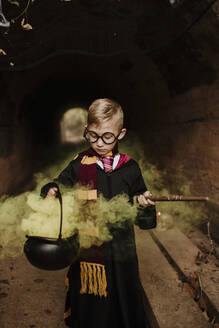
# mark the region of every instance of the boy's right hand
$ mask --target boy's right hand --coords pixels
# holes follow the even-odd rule
[[[48,183],[41,188],[40,196],[43,198],[47,198],[45,197],[51,198],[55,198],[57,193],[59,190],[59,189],[58,185],[54,182],[49,182],[51,183]]]
[[[57,187],[54,187],[50,188],[47,194],[46,198],[51,198],[51,199],[56,197],[56,196],[58,189]]]

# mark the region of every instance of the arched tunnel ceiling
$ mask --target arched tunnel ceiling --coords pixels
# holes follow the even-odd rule
[[[38,1],[32,2],[25,13],[26,4],[22,3],[19,8],[11,5],[5,0],[3,8],[6,18],[11,21],[11,27],[6,35],[2,29],[1,47],[7,55],[1,56],[0,65],[1,70],[19,70],[26,69],[49,58],[54,55],[64,53],[81,53],[100,56],[113,55],[123,52],[131,52],[140,50],[147,54],[165,46],[177,39],[200,18],[215,1],[211,0],[153,0],[143,1],[121,0],[117,1],[107,0],[85,0],[71,1],[50,0]],[[25,22],[31,24],[33,30],[26,30],[22,28],[21,23],[24,16]]]
[[[139,120],[143,126],[145,123],[144,115],[148,118],[152,112],[156,112],[161,108],[158,104],[158,91],[162,101],[162,106],[166,103],[168,95],[168,91],[162,78],[156,67],[149,58],[138,55],[134,61],[131,57],[115,57],[111,59],[74,55],[76,56],[59,56],[41,65],[25,72],[14,72],[13,77],[7,74],[11,85],[10,93],[16,92],[16,124],[28,130],[29,139],[32,139],[32,146],[35,156],[48,146],[52,146],[59,142],[59,122],[62,115],[68,108],[75,106],[81,106],[87,108],[94,99],[104,97],[112,98],[120,102],[125,112],[125,126],[129,129],[138,131],[139,127]],[[142,104],[142,97],[144,97],[144,104]]]
[[[28,69],[20,70],[22,66],[18,63],[11,67],[12,72],[0,72],[0,86],[4,95],[1,99],[1,127],[0,131],[2,139],[0,165],[1,169],[4,175],[0,194],[13,189],[14,180],[18,185],[28,178],[33,167],[32,159],[37,161],[37,148],[44,145],[38,127],[43,129],[42,136],[51,134],[51,140],[47,143],[56,142],[58,117],[65,106],[63,99],[68,98],[70,106],[81,101],[89,103],[97,97],[112,97],[119,101],[125,110],[128,121],[128,128],[133,128],[144,142],[149,151],[149,157],[158,163],[162,163],[163,167],[175,168],[179,165],[183,165],[185,173],[192,174],[198,190],[206,190],[213,193],[218,187],[217,151],[216,142],[218,134],[218,108],[217,104],[219,60],[218,23],[216,16],[209,11],[192,30],[177,42],[149,55],[139,48],[133,52],[129,51],[112,56],[90,56],[83,54],[64,54],[60,56],[55,56],[50,59]],[[26,62],[42,55],[41,50],[50,52],[57,48],[51,46],[55,39],[49,34],[42,35],[45,39],[44,47],[39,43],[39,51],[33,47],[36,51],[27,55],[29,47],[26,53],[20,48],[18,52]],[[13,166],[17,169],[11,177],[8,168]],[[7,66],[9,57],[1,56],[0,61],[6,60]],[[200,154],[210,154],[201,161]],[[67,2],[61,6],[73,4]],[[54,24],[48,25],[48,31]],[[184,144],[190,144],[187,150]],[[59,40],[60,34],[57,38],[57,47]],[[71,99],[65,96],[71,94]],[[30,36],[30,46],[32,41]]]

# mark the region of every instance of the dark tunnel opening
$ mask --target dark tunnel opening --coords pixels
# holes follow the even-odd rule
[[[115,99],[121,104],[125,113],[125,125],[128,131],[133,131],[142,141],[144,150],[149,161],[156,164],[160,169],[168,171],[171,177],[171,173],[179,170],[194,181],[193,192],[200,193],[213,194],[217,187],[217,180],[210,179],[210,170],[216,171],[213,160],[209,162],[206,157],[200,162],[200,154],[203,150],[203,143],[210,148],[213,158],[217,158],[217,153],[212,149],[215,128],[212,124],[216,113],[210,101],[217,98],[207,96],[217,91],[217,82],[214,88],[208,85],[196,86],[183,94],[172,96],[167,81],[152,59],[139,52],[134,55],[130,54],[108,57],[97,57],[77,55],[58,56],[28,71],[22,72],[13,72],[13,80],[10,73],[2,73],[2,83],[5,90],[5,108],[10,98],[11,103],[10,110],[7,111],[9,121],[13,116],[15,123],[11,129],[16,126],[18,133],[14,130],[13,136],[8,132],[11,142],[10,148],[3,145],[1,151],[5,150],[5,161],[12,161],[15,156],[18,173],[15,178],[6,178],[0,193],[11,192],[12,188],[12,180],[18,188],[28,180],[33,172],[38,170],[50,161],[43,156],[48,150],[60,143],[60,121],[63,114],[67,109],[76,106],[87,108],[94,99],[106,97]],[[3,171],[6,164],[2,162]]]
[[[100,98],[112,98],[119,102],[122,106],[125,112],[124,126],[129,129],[132,128],[130,123],[135,119],[136,112],[132,118],[128,113],[132,108],[132,95],[128,92],[132,86],[132,84],[121,71],[125,68],[120,69],[120,60],[114,58],[112,62],[106,59],[98,59],[87,57],[60,56],[51,61],[23,75],[32,76],[32,84],[29,88],[28,92],[24,94],[17,110],[16,119],[17,123],[23,132],[27,150],[24,156],[32,162],[31,166],[34,172],[38,170],[45,165],[49,164],[48,150],[66,146],[61,145],[61,139],[60,122],[67,109],[75,107],[81,107],[87,109],[93,100]],[[94,71],[94,67],[98,61],[98,69]]]
[[[28,141],[30,144],[31,151],[30,156],[33,163],[33,172],[48,164],[53,158],[48,158],[48,149],[68,148],[69,145],[63,145],[61,141],[61,131],[60,122],[65,112],[70,108],[80,107],[87,110],[92,101],[98,98],[111,97],[111,92],[108,90],[95,84],[95,82],[89,83],[79,79],[73,80],[68,78],[60,80],[49,79],[40,84],[40,86],[34,90],[30,94],[26,96],[21,106],[21,110],[18,116],[18,121],[23,122],[25,130],[27,128]],[[127,128],[128,117],[126,116],[124,124]],[[118,100],[114,95],[113,99]]]
[[[23,114],[28,122],[31,128],[32,140],[34,147],[38,147],[38,149],[49,147],[59,142],[60,138],[60,133],[59,122],[64,112],[69,108],[79,106],[87,108],[89,103],[89,96],[85,93],[84,98],[80,97],[79,91],[81,87],[77,88],[72,81],[45,81],[39,89],[35,90],[33,94],[31,94],[25,105]]]

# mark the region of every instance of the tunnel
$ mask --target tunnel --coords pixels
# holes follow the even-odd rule
[[[32,63],[25,67],[16,63],[16,56],[3,58],[5,67],[0,72],[0,197],[19,195],[26,191],[31,191],[35,189],[34,175],[58,160],[56,150],[62,149],[60,121],[68,109],[75,108],[88,109],[93,100],[100,98],[112,98],[121,104],[125,115],[124,125],[127,129],[127,141],[135,136],[140,140],[145,156],[145,160],[154,165],[159,171],[164,173],[168,186],[173,193],[177,191],[176,175],[180,174],[191,183],[191,192],[193,196],[207,196],[215,201],[211,211],[212,236],[218,242],[219,164],[219,92],[219,43],[218,39],[219,25],[218,17],[219,7],[217,0],[216,6],[206,12],[204,16],[178,39],[161,46],[152,51],[146,51],[147,43],[140,40],[137,47],[110,55],[106,53],[100,54],[71,51],[56,52],[58,46],[73,45],[72,30],[63,29],[63,35],[59,34],[61,20],[55,25],[53,19],[47,27],[49,33],[42,33],[39,45],[28,34],[25,47],[31,44],[31,51],[19,58],[21,48],[17,48],[19,60]],[[5,259],[5,271],[1,271],[3,284],[8,285],[3,275],[7,271],[10,282],[18,292],[27,295],[31,289],[37,294],[37,287],[46,282],[59,301],[65,296],[60,280],[54,288],[49,274],[36,271],[29,267],[30,276],[24,291],[22,279],[26,265],[24,259],[20,258],[16,260]],[[55,327],[57,315],[62,328],[62,309],[51,296],[48,305],[42,302],[40,311],[44,311],[42,318],[38,318],[39,328],[43,326],[51,313],[50,309],[57,306],[51,325]],[[156,238],[153,234],[148,238],[148,248],[155,241],[171,265],[175,263]],[[84,42],[92,48],[99,48],[98,39],[91,40],[87,37]],[[36,61],[42,54],[45,49],[54,53],[40,61]],[[54,279],[63,279],[64,272],[51,274]],[[92,10],[96,2],[81,1]],[[10,323],[5,310],[4,319],[6,323],[5,328],[12,327]],[[24,323],[23,315],[27,316],[26,312],[17,314],[17,319]],[[69,5],[71,1],[62,1],[62,6]],[[80,37],[76,28],[77,41],[80,45]],[[45,289],[41,288],[38,295],[44,295]],[[36,327],[32,322],[28,321],[28,327]],[[99,12],[94,10],[94,16],[98,19]],[[217,310],[213,307],[212,321]],[[178,268],[175,264],[174,270],[179,274]],[[202,228],[207,236],[206,225]],[[187,246],[188,241],[180,235]],[[129,13],[120,11],[121,16]],[[172,244],[181,242],[180,238]],[[100,30],[98,37],[103,37]],[[213,303],[209,296],[209,304]],[[32,21],[36,24],[33,14]],[[140,252],[142,258],[146,256]],[[104,45],[107,49],[107,40]],[[68,13],[63,16],[68,18]],[[153,267],[158,272],[159,268]]]
[[[0,195],[24,188],[34,172],[43,165],[43,153],[45,149],[59,143],[60,136],[59,123],[64,112],[70,107],[81,106],[87,109],[94,99],[108,97],[117,100],[125,111],[125,124],[128,130],[138,135],[142,142],[149,161],[156,164],[159,169],[167,171],[169,176],[179,170],[192,181],[192,192],[197,195],[202,194],[219,201],[218,190],[219,183],[218,172],[218,106],[217,102],[218,82],[218,4],[204,0],[202,4],[175,1],[169,3],[159,0],[155,2],[144,4],[140,1],[135,4],[127,3],[125,8],[123,3],[117,3],[114,9],[106,0],[100,5],[94,1],[89,4],[85,1],[75,7],[70,3],[56,3],[50,14],[46,11],[43,4],[34,7],[30,18],[34,24],[50,24],[46,34],[43,29],[36,29],[31,39],[31,32],[21,33],[17,24],[10,36],[15,48],[10,48],[4,37],[2,45],[9,55],[2,55],[0,79],[1,95],[0,130],[1,134],[0,155],[1,180]],[[78,30],[70,20],[75,10],[81,18],[79,25],[81,37],[75,37]],[[104,30],[106,34],[100,34],[101,15],[103,14],[108,24]],[[5,5],[5,10],[11,18],[16,12],[16,6]],[[132,25],[136,16],[138,17],[137,34],[133,34]],[[37,19],[39,10],[45,10],[38,23]],[[60,21],[55,22],[57,9],[60,15]],[[170,6],[174,7],[177,21],[175,20]],[[152,19],[147,21],[147,11]],[[132,7],[134,17],[129,15]],[[112,30],[114,39],[109,39]],[[95,16],[95,24],[90,25]],[[82,22],[88,18],[87,25]],[[63,48],[69,50],[57,52]],[[90,16],[86,16],[85,8]],[[186,29],[182,26],[187,22]],[[191,17],[186,14],[190,11]]]
[[[137,134],[143,143],[149,160],[170,173],[181,169],[185,175],[192,179],[194,193],[206,195],[218,199],[218,157],[217,144],[218,136],[217,75],[216,64],[217,54],[208,52],[209,58],[198,61],[201,54],[200,49],[195,52],[196,57],[191,58],[195,51],[188,46],[185,39],[179,44],[170,47],[158,55],[146,56],[141,52],[110,57],[97,57],[77,55],[72,56],[58,56],[32,69],[21,72],[1,72],[1,88],[2,92],[1,103],[1,157],[0,161],[2,178],[0,194],[9,193],[15,188],[19,188],[26,183],[42,158],[41,154],[45,149],[59,143],[60,134],[59,123],[62,115],[69,107],[80,106],[87,108],[94,99],[108,97],[117,100],[125,110],[125,124],[128,130]],[[183,57],[181,52],[187,48],[188,53]]]

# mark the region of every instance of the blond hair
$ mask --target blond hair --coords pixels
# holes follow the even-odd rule
[[[115,101],[111,99],[105,98],[101,98],[103,99],[98,99],[92,102],[92,103],[89,108],[88,113],[88,125],[93,124],[97,124],[98,126],[101,122],[110,120],[111,119],[115,116],[117,116],[117,122],[120,130],[123,126],[123,121],[124,115],[123,111],[120,105]]]

